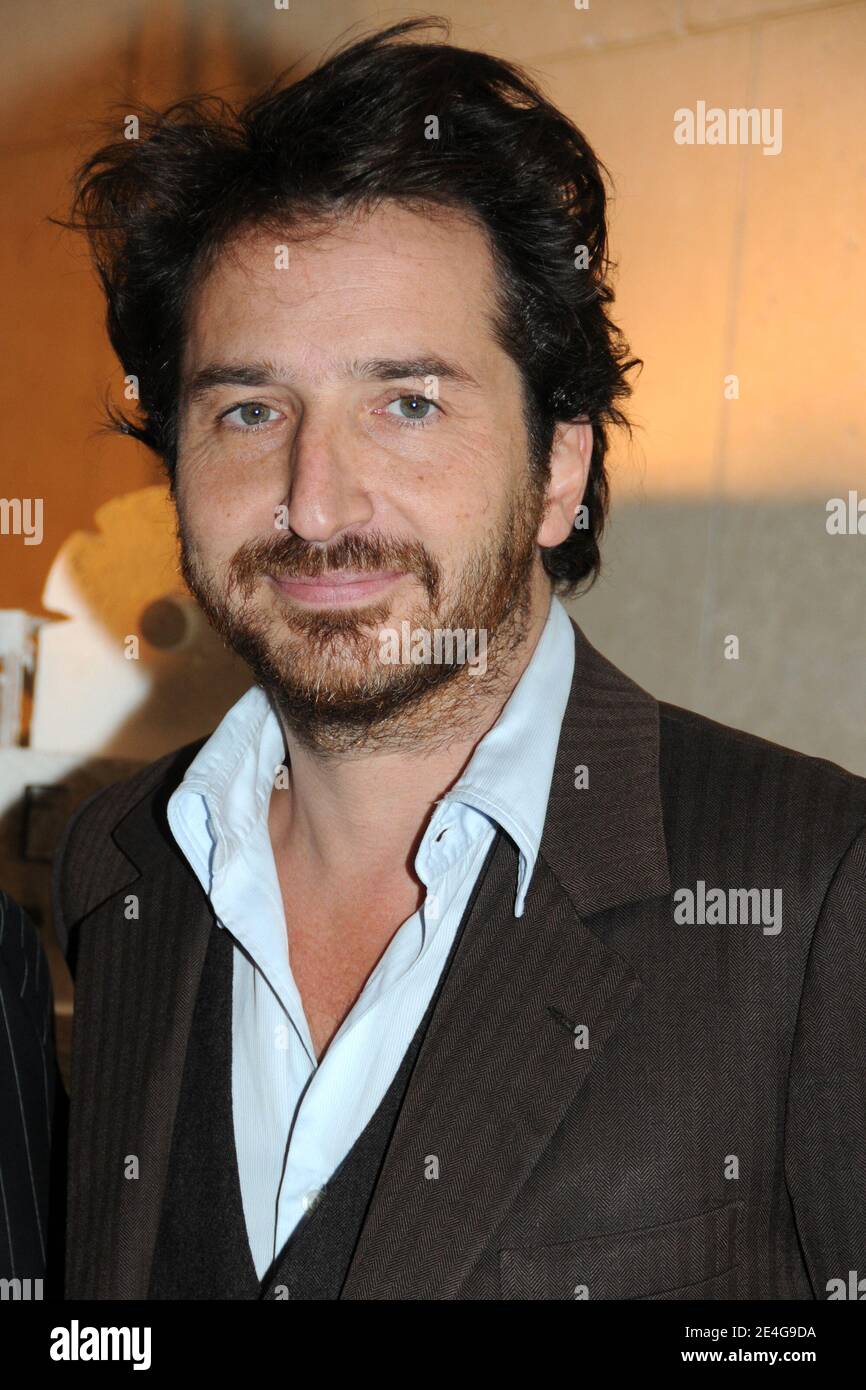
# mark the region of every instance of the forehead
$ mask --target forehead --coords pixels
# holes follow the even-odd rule
[[[229,346],[276,352],[302,359],[310,372],[325,371],[329,360],[345,359],[367,349],[383,357],[403,350],[409,340],[443,353],[449,349],[483,355],[492,351],[491,317],[495,309],[495,272],[487,236],[475,222],[458,212],[421,213],[387,203],[372,213],[334,221],[311,237],[288,235],[284,240],[260,229],[244,232],[223,251],[194,294],[188,315],[185,359],[188,366]]]

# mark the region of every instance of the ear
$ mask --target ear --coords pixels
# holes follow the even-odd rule
[[[557,422],[550,457],[550,478],[546,494],[545,512],[537,536],[537,543],[544,548],[559,545],[569,537],[585,492],[593,445],[593,430],[586,416],[573,421]]]

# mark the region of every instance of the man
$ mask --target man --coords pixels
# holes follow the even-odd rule
[[[69,825],[56,867],[58,915],[76,980],[67,1292],[70,1297],[268,1299],[821,1298],[866,1255],[866,952],[866,782],[839,769],[657,702],[593,650],[558,599],[595,575],[607,494],[604,451],[633,360],[609,317],[603,172],[584,138],[520,72],[488,56],[419,41],[406,23],[347,48],[294,87],[274,87],[238,114],[200,100],[142,118],[139,140],[111,143],[81,169],[72,224],[88,230],[108,299],[111,341],[140,391],[140,415],[115,422],[164,458],[177,506],[184,576],[206,613],[258,679],[211,736],[91,799]]]

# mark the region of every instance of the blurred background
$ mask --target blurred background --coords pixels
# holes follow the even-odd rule
[[[866,4],[785,0],[461,0],[435,6],[452,24],[451,42],[492,52],[527,66],[585,133],[613,175],[612,252],[619,267],[616,317],[644,365],[630,408],[635,435],[617,440],[611,462],[613,505],[602,580],[569,607],[592,642],[655,696],[866,774],[864,618],[866,542],[866,273],[864,269]],[[82,241],[45,221],[67,213],[71,170],[104,137],[93,129],[117,102],[126,113],[206,89],[238,102],[292,62],[301,75],[343,36],[428,12],[422,7],[343,0],[3,0],[0,273],[8,347],[0,388],[0,882],[42,926],[54,974],[63,1064],[72,1002],[68,976],[49,929],[50,857],[64,823],[83,795],[212,728],[250,680],[204,625],[177,575],[173,519],[157,461],[136,443],[97,432],[106,389],[121,401],[124,381],[103,333],[103,306]],[[677,143],[676,112],[699,105],[781,112],[781,145]]]

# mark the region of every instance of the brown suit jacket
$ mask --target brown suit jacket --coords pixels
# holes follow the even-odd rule
[[[866,779],[655,700],[601,656],[576,627],[576,660],[539,855],[523,918],[513,918],[513,877],[491,872],[476,900],[417,1060],[342,1295],[354,1299],[828,1298],[828,1283],[866,1266]],[[56,925],[76,982],[68,1194],[67,1297],[140,1299],[146,1295],[187,1039],[212,917],[207,899],[166,826],[165,803],[199,746],[198,742],[91,798],[69,823],[55,865]],[[782,890],[781,931],[749,918],[683,924],[676,915],[679,888],[699,892],[714,889]],[[125,1155],[139,1156],[139,1180],[124,1178]],[[440,1179],[425,1181],[425,1158],[439,1156]],[[139,900],[137,920],[124,913],[129,893]]]

